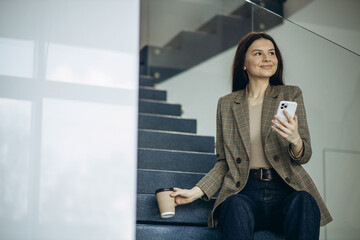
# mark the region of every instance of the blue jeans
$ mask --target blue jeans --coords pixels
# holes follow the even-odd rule
[[[295,191],[282,180],[264,181],[258,179],[250,178],[242,191],[238,194],[229,197],[220,205],[219,220],[219,226],[223,240],[252,240],[254,237],[254,232],[260,230],[269,230],[281,234],[285,234],[285,238],[291,240],[303,239],[304,240],[312,240],[319,239],[320,221],[320,212],[317,204],[313,197],[308,193],[304,191]]]

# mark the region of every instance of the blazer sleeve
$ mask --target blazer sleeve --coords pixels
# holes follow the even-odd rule
[[[306,117],[306,113],[304,104],[302,92],[300,88],[296,86],[296,93],[293,101],[297,102],[297,109],[296,113],[298,118],[298,130],[301,138],[303,142],[303,153],[301,157],[297,159],[294,158],[289,154],[292,160],[295,164],[303,164],[307,163],[310,159],[312,154],[312,151],[310,137],[307,121]]]
[[[223,141],[222,121],[221,116],[221,97],[218,102],[217,111],[217,116],[216,123],[217,121],[216,132],[216,145],[217,161],[214,167],[195,185],[200,187],[205,194],[202,198],[205,200],[210,200],[212,196],[218,192],[222,185],[224,177],[229,169],[226,160]]]

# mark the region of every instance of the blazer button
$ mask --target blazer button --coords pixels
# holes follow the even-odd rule
[[[291,183],[290,178],[286,177],[285,180],[287,183],[290,183],[290,181]]]
[[[274,155],[273,158],[274,161],[278,162],[279,160],[279,156],[278,155]]]
[[[236,159],[237,164],[240,164],[241,163],[241,159],[239,158]]]
[[[221,155],[219,153],[215,156],[219,157]]]
[[[240,181],[239,181],[236,183],[236,187],[239,188],[240,186]]]

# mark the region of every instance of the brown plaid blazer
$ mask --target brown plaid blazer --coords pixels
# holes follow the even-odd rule
[[[302,94],[300,88],[295,86],[272,86],[270,84],[265,93],[262,110],[261,131],[263,145],[266,158],[277,172],[287,184],[297,191],[305,191],[310,193],[314,197],[317,202],[321,212],[321,224],[322,226],[330,222],[332,218],[323,200],[310,177],[301,165],[307,163],[310,159],[312,152],[310,140]],[[225,96],[219,99],[217,110],[217,132],[216,143],[217,161],[213,169],[202,178],[196,185],[200,187],[205,193],[203,199],[208,200],[220,190],[220,191],[209,219],[209,227],[215,228],[218,224],[218,206],[228,197],[241,191],[244,187],[247,181],[249,173],[250,140],[249,125],[249,114],[247,96],[246,90],[240,90]],[[294,101],[298,104],[296,113],[298,117],[298,131],[303,140],[304,145],[303,156],[298,160],[292,159],[288,151],[289,147],[289,143],[275,132],[271,130],[271,121],[276,113],[277,107],[281,100]]]

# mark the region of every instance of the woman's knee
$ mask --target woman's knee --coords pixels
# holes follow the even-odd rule
[[[286,201],[285,206],[287,208],[295,207],[298,208],[305,210],[305,209],[310,210],[312,210],[320,215],[320,211],[318,207],[317,203],[313,196],[309,193],[305,191],[295,191],[290,195]]]
[[[299,202],[297,203],[310,204],[316,204],[316,202],[312,195],[309,193],[305,191],[294,191],[296,192],[292,193],[290,197],[292,201]]]
[[[244,213],[247,212],[252,212],[254,203],[253,205],[251,199],[244,195],[240,194],[236,194],[227,198],[221,205],[222,205],[221,208],[223,210],[237,211],[238,213],[239,211]]]
[[[222,232],[229,228],[229,231],[234,231],[233,228],[241,230],[244,235],[246,231],[248,236],[251,233],[254,227],[255,222],[254,215],[254,204],[251,199],[245,196],[240,194],[236,194],[229,197],[221,204],[220,211],[219,225]]]

